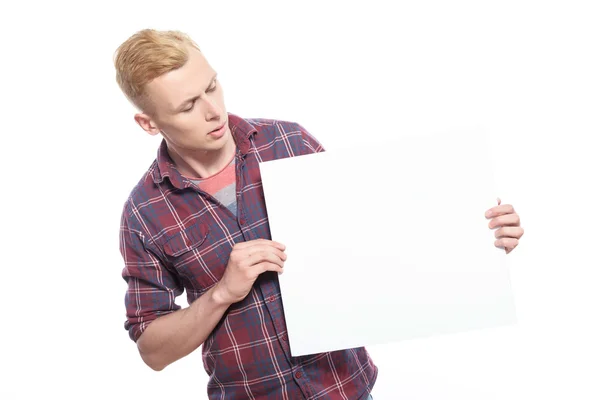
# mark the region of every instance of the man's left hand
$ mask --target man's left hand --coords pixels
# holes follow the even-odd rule
[[[485,217],[492,220],[489,223],[489,229],[496,229],[495,234],[496,239],[494,245],[499,248],[504,248],[507,255],[519,245],[519,239],[524,235],[524,229],[521,227],[519,215],[515,211],[512,205],[508,204],[501,205],[501,200],[497,198],[498,205],[490,209],[485,213]]]

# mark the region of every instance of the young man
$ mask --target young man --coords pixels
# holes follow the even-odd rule
[[[128,98],[139,110],[134,119],[149,134],[163,136],[156,160],[131,193],[124,206],[120,234],[120,247],[125,263],[122,276],[128,284],[125,300],[127,318],[124,326],[138,346],[141,357],[153,370],[160,370],[201,346],[205,369],[209,376],[208,393],[210,399],[368,399],[377,376],[377,369],[364,347],[302,357],[291,357],[277,277],[283,271],[286,258],[284,245],[271,240],[258,166],[259,162],[322,151],[320,143],[297,123],[262,119],[244,119],[226,112],[222,88],[215,72],[194,42],[182,32],[143,30],[133,35],[120,46],[115,57],[118,84]],[[510,205],[498,205],[487,216],[498,229],[496,245],[512,251],[523,233],[518,216]],[[185,287],[190,307],[182,309],[174,303]]]

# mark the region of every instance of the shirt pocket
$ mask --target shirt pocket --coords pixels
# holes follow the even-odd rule
[[[211,240],[210,231],[208,225],[201,223],[196,223],[164,238],[161,245],[166,258],[167,263],[179,278],[188,292],[188,303],[198,297],[220,280],[224,266],[217,264],[213,261],[217,250]]]
[[[204,224],[200,223],[196,223],[166,238],[163,246],[164,254],[174,262],[179,257],[199,247],[205,242],[209,232],[208,227]]]

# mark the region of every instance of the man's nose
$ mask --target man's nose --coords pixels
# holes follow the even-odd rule
[[[209,121],[216,118],[220,116],[220,110],[216,105],[213,100],[209,98],[205,98],[204,100],[205,106],[205,115],[206,121]]]

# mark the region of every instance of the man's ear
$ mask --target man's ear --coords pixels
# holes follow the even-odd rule
[[[134,115],[134,120],[139,124],[141,128],[149,134],[153,136],[157,135],[161,132],[154,122],[151,117],[144,113],[138,113]]]

